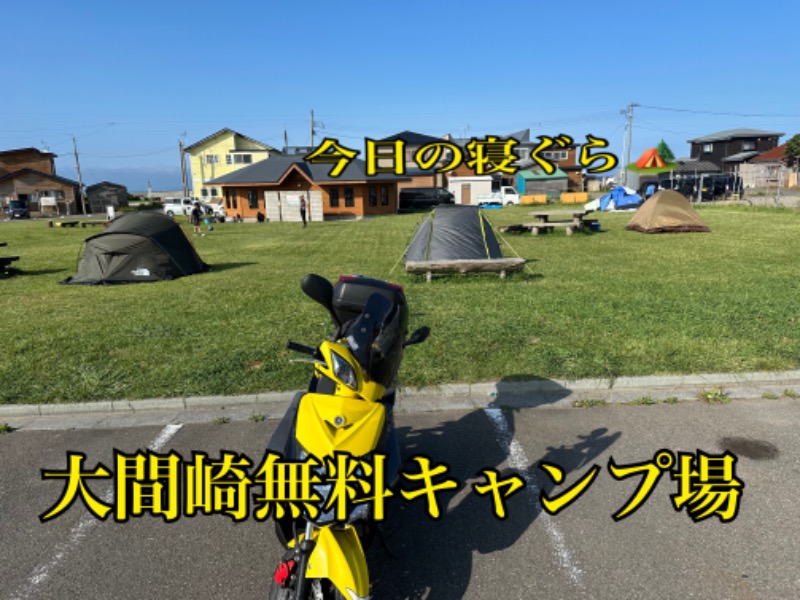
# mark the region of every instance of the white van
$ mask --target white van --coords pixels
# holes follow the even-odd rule
[[[189,215],[195,202],[197,202],[197,199],[188,197],[181,198],[171,197],[166,197],[163,202],[163,212],[168,216],[172,217],[176,215]]]

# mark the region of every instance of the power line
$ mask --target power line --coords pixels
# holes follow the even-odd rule
[[[639,105],[640,107],[650,109],[674,112],[679,112],[697,114],[701,114],[725,116],[754,117],[769,117],[792,118],[800,118],[800,114],[783,114],[749,113],[724,112],[677,108],[646,105]]]
[[[175,149],[169,148],[160,150],[143,153],[132,154],[122,155],[112,155],[92,154],[88,154],[84,153],[84,156],[87,156],[95,158],[133,158],[138,157],[149,156],[171,152]]]

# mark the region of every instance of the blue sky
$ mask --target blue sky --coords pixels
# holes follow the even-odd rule
[[[292,145],[308,145],[310,110],[319,124],[317,137],[337,137],[342,143],[363,152],[364,136],[380,138],[406,129],[433,135],[501,135],[529,127],[533,136],[567,134],[580,141],[588,134],[608,138],[613,152],[622,157],[626,106],[632,101],[643,105],[635,110],[631,160],[663,138],[678,157],[688,155],[687,139],[726,129],[745,127],[785,132],[782,142],[800,131],[800,51],[796,42],[800,2],[789,0],[755,3],[738,0],[691,2],[534,2],[410,1],[272,2],[140,1],[136,3],[44,0],[30,5],[15,3],[4,11],[4,58],[4,96],[0,103],[0,148],[45,147],[58,155],[57,170],[64,177],[77,178],[71,137],[77,140],[85,184],[107,179],[126,184],[131,191],[180,188],[178,140],[191,144],[225,126],[280,148],[285,127]]]

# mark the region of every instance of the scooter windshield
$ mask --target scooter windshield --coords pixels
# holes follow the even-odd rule
[[[347,333],[346,337],[352,353],[361,366],[369,372],[371,365],[371,360],[374,352],[383,353],[383,347],[374,348],[376,340],[393,339],[399,332],[399,320],[396,315],[398,309],[395,303],[381,294],[375,293],[369,297],[363,310],[357,319],[353,321]],[[383,346],[385,342],[378,345]]]

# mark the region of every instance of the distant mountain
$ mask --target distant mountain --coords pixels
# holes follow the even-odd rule
[[[148,186],[153,190],[178,190],[182,188],[180,168],[152,167],[113,167],[91,166],[90,168],[82,169],[83,183],[87,186],[104,181],[116,183],[126,186],[130,192],[135,191],[147,190]],[[58,175],[77,181],[77,175],[74,167],[70,169],[67,165],[58,165]]]

